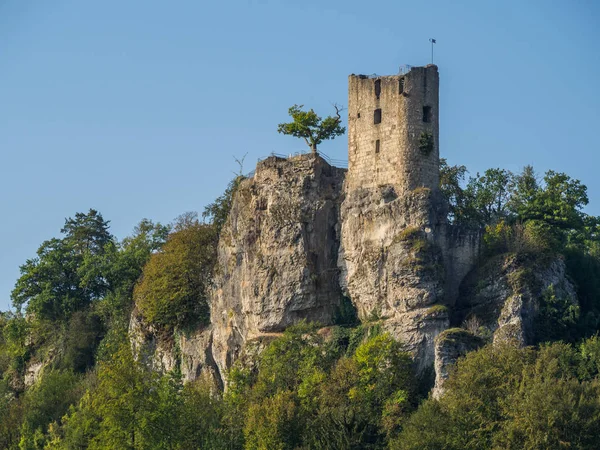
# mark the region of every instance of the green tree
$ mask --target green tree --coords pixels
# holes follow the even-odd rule
[[[66,447],[75,447],[95,449],[106,448],[138,449],[157,448],[151,443],[162,440],[156,427],[164,421],[166,412],[160,406],[161,389],[169,386],[160,386],[159,375],[143,367],[133,359],[129,346],[125,344],[115,348],[111,360],[101,363],[98,368],[97,380],[83,397],[78,407],[66,418],[65,441]],[[177,411],[171,411],[170,419],[177,418]]]
[[[19,310],[27,303],[27,312],[34,315],[36,319],[61,320],[69,317],[73,312],[86,306],[93,300],[103,297],[109,289],[108,280],[101,270],[103,257],[108,247],[114,247],[114,238],[108,233],[108,224],[96,210],[90,210],[87,214],[77,213],[75,219],[67,219],[62,232],[65,236],[61,239],[52,239],[44,242],[37,251],[37,257],[26,261],[21,267],[21,275],[11,295],[14,306]]]
[[[350,358],[340,358],[323,385],[318,420],[326,425],[322,427],[323,435],[313,440],[323,442],[337,442],[336,446],[323,448],[379,448],[384,445],[387,436],[395,435],[399,430],[400,424],[412,409],[414,400],[415,386],[410,355],[402,349],[402,345],[387,334],[381,334],[369,338],[357,348],[355,354]]]
[[[76,403],[81,395],[80,388],[80,381],[81,377],[69,371],[52,371],[43,374],[42,378],[26,393],[24,400],[24,416],[21,428],[21,436],[19,448],[23,450],[28,449],[42,449],[46,441],[46,434],[48,430],[48,426],[53,422],[59,421],[71,405]]]
[[[7,379],[0,380],[0,448],[7,449],[17,449],[20,438],[20,428],[23,421],[23,415],[24,411],[22,397],[19,397],[13,392]]]
[[[345,133],[345,127],[341,127],[341,117],[340,113],[342,110],[338,105],[334,105],[335,111],[335,116],[329,116],[324,119],[320,117],[311,109],[307,111],[302,110],[303,105],[294,105],[288,109],[288,114],[292,117],[293,121],[288,123],[282,123],[278,125],[278,132],[287,135],[303,138],[313,153],[317,153],[317,146],[325,140],[333,139]]]
[[[490,345],[459,359],[445,386],[446,392],[439,400],[428,399],[405,424],[401,433],[389,446],[393,449],[560,449],[568,448],[591,449],[597,448],[597,435],[600,430],[600,385],[598,377],[598,342],[595,338],[582,343],[578,349],[563,343],[544,345],[538,351],[531,348],[518,349],[509,345]]]
[[[161,250],[153,254],[144,268],[141,279],[134,289],[134,297],[137,308],[148,322],[167,330],[197,322],[205,324],[209,321],[209,312],[206,291],[212,275],[212,270],[216,260],[216,250],[217,238],[214,226],[200,223],[195,215],[182,217],[175,225],[175,231],[170,234]]]
[[[467,170],[464,165],[459,165],[449,166],[445,158],[440,158],[440,190],[448,204],[448,218],[451,223],[459,223],[464,222],[465,203],[466,199],[463,187],[461,186],[464,181]]]
[[[463,213],[465,219],[481,227],[495,224],[509,215],[509,211],[508,207],[514,183],[514,175],[506,170],[497,168],[486,170],[483,175],[478,174],[474,177],[470,178],[465,190],[465,195],[467,199],[465,211]]]
[[[215,391],[214,387],[207,379],[200,379],[183,386],[182,399],[180,406],[180,439],[178,448],[185,449],[195,448],[216,450],[223,449],[241,448],[231,444],[228,431],[224,424],[225,405],[220,393]]]

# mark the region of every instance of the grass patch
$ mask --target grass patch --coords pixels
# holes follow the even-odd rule
[[[411,242],[424,240],[423,233],[420,227],[413,226],[409,226],[396,235],[393,240],[394,243],[405,242]]]
[[[425,314],[428,315],[432,315],[436,314],[447,313],[449,310],[447,306],[439,304],[435,304],[428,309]]]

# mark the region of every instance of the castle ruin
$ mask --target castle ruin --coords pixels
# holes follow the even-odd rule
[[[372,188],[383,185],[391,185],[399,192],[410,191],[420,187],[436,189],[439,183],[439,78],[437,66],[431,65],[425,67],[414,67],[405,75],[383,76],[349,75],[348,122],[348,153],[349,169],[346,182],[348,189],[359,188]]]
[[[362,322],[376,322],[405,345],[414,355],[420,370],[433,366],[435,338],[450,325],[449,310],[456,298],[459,283],[472,267],[478,251],[478,237],[453,228],[446,220],[446,209],[439,190],[439,79],[437,66],[414,67],[406,74],[390,76],[351,75],[349,79],[348,122],[348,170],[334,167],[316,153],[286,157],[272,156],[259,162],[254,175],[242,181],[235,195],[228,219],[221,232],[213,288],[210,294],[211,324],[180,344],[181,349],[194,347],[190,342],[205,343],[203,348],[181,354],[185,379],[192,379],[207,371],[224,382],[226,372],[237,359],[244,362],[290,325],[306,320],[328,325],[339,323],[339,310],[349,298]],[[168,370],[175,359],[170,357],[169,342],[152,346],[157,366]],[[132,321],[132,334],[142,336],[143,323]],[[144,339],[138,339],[140,349],[145,346]]]

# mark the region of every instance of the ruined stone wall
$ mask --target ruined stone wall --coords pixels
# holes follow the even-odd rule
[[[350,75],[349,80],[349,93],[348,108],[349,170],[347,180],[347,189],[362,188],[372,188],[382,185],[393,185],[397,192],[408,191],[421,187],[437,189],[439,182],[439,80],[437,66],[431,65],[425,67],[414,67],[405,75],[375,77],[371,78],[363,75]],[[418,148],[422,133],[431,133],[433,148],[428,152]],[[380,111],[381,123],[375,123],[378,109]],[[424,107],[429,107],[429,111],[424,112]]]

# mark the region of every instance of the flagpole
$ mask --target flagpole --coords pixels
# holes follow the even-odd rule
[[[436,42],[436,40],[432,38],[429,39],[429,40],[431,43],[431,64],[433,64],[434,58],[434,45]]]

